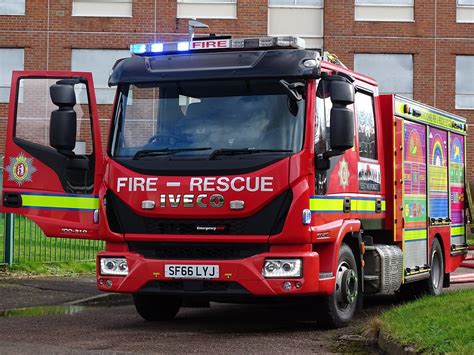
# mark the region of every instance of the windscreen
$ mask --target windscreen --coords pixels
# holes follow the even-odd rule
[[[134,157],[143,152],[171,152],[175,155],[210,157],[217,151],[228,150],[238,150],[259,151],[264,154],[301,151],[303,139],[305,108],[305,99],[295,99],[288,85],[284,85],[278,80],[227,80],[229,81],[175,83],[156,86],[131,85],[121,86],[112,146],[112,154],[117,157]]]

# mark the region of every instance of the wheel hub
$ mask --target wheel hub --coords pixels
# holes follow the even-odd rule
[[[344,308],[356,301],[358,292],[358,281],[356,272],[348,267],[348,265],[341,264],[338,270],[336,282],[336,295],[338,303]]]

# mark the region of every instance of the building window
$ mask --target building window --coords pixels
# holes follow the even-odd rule
[[[12,75],[13,70],[24,70],[24,49],[12,49],[0,48],[0,103],[8,103],[9,101],[10,87]]]
[[[97,102],[99,104],[111,104],[114,102],[115,92],[115,88],[108,88],[108,80],[113,66],[118,59],[130,56],[130,52],[127,50],[92,49],[72,49],[71,68],[74,71],[81,71],[92,72],[93,76]],[[86,102],[85,91],[84,91],[80,93],[79,92],[80,102]]]
[[[377,80],[380,93],[390,93],[399,94],[409,98],[413,98],[413,56],[410,54],[355,54],[354,59],[354,65],[355,71],[372,77]]]
[[[25,0],[0,0],[0,15],[25,15]]]
[[[233,19],[237,18],[237,0],[177,0],[177,18],[188,18],[229,19]]]
[[[474,0],[457,0],[457,22],[462,23],[474,23]]]
[[[458,55],[456,58],[456,88],[455,103],[456,109],[474,109],[474,78],[473,74],[474,62],[474,56],[470,56]]]
[[[320,8],[323,7],[323,0],[269,0],[269,6],[273,6],[292,7],[316,7]]]
[[[414,0],[355,0],[355,21],[376,21],[399,22],[410,22],[414,21]]]
[[[72,13],[73,16],[98,17],[132,17],[132,0],[73,0]]]
[[[294,35],[304,39],[306,48],[320,50],[322,53],[323,43],[324,7],[324,0],[269,0],[268,17],[268,34],[274,36]]]

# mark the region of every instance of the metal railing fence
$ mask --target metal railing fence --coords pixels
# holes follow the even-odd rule
[[[79,239],[47,238],[38,226],[26,217],[20,215],[4,214],[0,214],[0,263],[7,264],[35,263],[94,260],[97,252],[104,249],[104,242]]]
[[[47,238],[38,226],[32,221],[24,216],[11,214],[0,214],[0,264],[44,263],[49,262],[80,261],[85,261],[94,260],[97,252],[103,250],[105,246],[104,242],[78,239],[51,238]],[[2,188],[3,164],[0,156],[0,196]]]

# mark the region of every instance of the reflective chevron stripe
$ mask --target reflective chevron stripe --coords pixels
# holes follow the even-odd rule
[[[343,213],[344,205],[344,198],[339,196],[314,196],[310,198],[310,210],[314,213]],[[351,197],[351,213],[376,213],[376,198],[363,198]],[[381,212],[386,212],[386,201],[381,199]]]
[[[50,209],[73,210],[94,210],[99,208],[99,200],[97,196],[68,195],[54,194],[45,194],[23,193],[21,195],[23,208]]]

